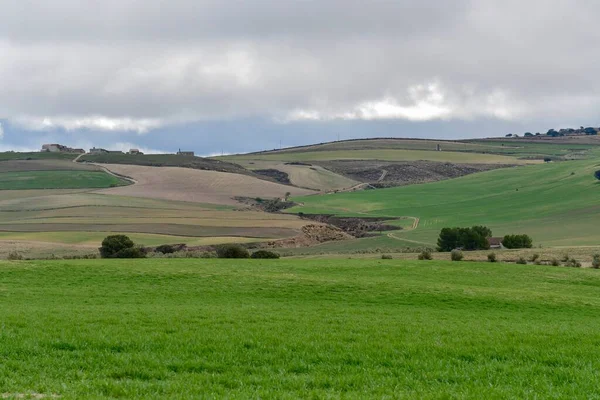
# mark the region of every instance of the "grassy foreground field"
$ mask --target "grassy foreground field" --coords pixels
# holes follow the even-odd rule
[[[121,261],[89,260],[81,261],[0,262],[0,355],[0,386],[3,398],[35,394],[65,398],[369,398],[600,398],[597,379],[600,360],[597,356],[600,303],[600,275],[598,271],[536,266],[496,265],[471,263],[340,260],[235,261],[227,260],[153,260]]]

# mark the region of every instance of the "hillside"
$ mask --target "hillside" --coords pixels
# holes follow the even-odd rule
[[[382,139],[363,139],[342,141],[253,153],[226,156],[215,158],[238,164],[257,173],[266,173],[284,180],[294,185],[319,190],[325,192],[355,190],[370,186],[377,187],[387,187],[443,180],[462,176],[477,172],[510,166],[538,163],[545,158],[561,159],[572,155],[574,150],[563,146],[498,142],[472,143],[465,141],[452,141],[384,138]],[[588,144],[576,148],[578,154],[593,147]]]
[[[599,166],[596,158],[586,160],[543,164],[496,170],[440,182],[379,190],[297,198],[303,205],[287,211],[310,213],[331,213],[343,215],[387,216],[391,217],[406,216],[416,217],[420,221],[416,229],[394,234],[399,240],[407,240],[434,247],[440,228],[454,226],[486,225],[491,227],[496,236],[512,233],[527,233],[532,236],[536,245],[551,246],[576,246],[597,245],[600,241],[598,203],[600,196],[600,185],[594,177],[594,172]]]

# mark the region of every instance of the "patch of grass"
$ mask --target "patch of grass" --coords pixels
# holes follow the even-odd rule
[[[55,171],[34,171],[6,172],[0,173],[0,190],[18,190],[41,189],[68,189],[91,188],[106,188],[116,186],[122,186],[128,184],[127,182],[101,171],[78,171],[59,170]]]
[[[597,342],[600,276],[596,270],[481,263],[396,261],[392,260],[100,260],[28,262],[0,262],[0,318],[2,322],[0,380],[3,393],[51,393],[67,398],[191,398],[214,397],[249,398],[397,398],[526,398],[532,393],[541,398],[588,398],[597,391]]]
[[[72,153],[52,152],[0,152],[0,161],[11,160],[74,160],[79,154]]]

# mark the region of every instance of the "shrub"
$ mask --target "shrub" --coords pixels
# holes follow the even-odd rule
[[[594,175],[596,179],[600,180],[600,170],[597,170]]]
[[[592,263],[592,267],[595,269],[600,269],[600,254],[594,254],[593,256]]]
[[[19,253],[15,251],[11,251],[7,256],[7,259],[10,260],[14,261],[19,260],[23,260],[24,257]]]
[[[170,254],[175,253],[175,249],[172,245],[166,244],[165,245],[161,245],[157,247],[156,246],[155,252],[161,253],[164,254]]]
[[[427,250],[423,250],[418,256],[418,259],[421,260],[432,260],[433,258],[432,253],[430,250],[426,249]]]
[[[555,258],[553,258],[550,263],[553,266],[559,266],[560,264],[559,260]]]
[[[530,261],[533,262],[537,261],[540,257],[540,255],[536,253],[534,254],[530,257]]]
[[[129,248],[123,249],[116,253],[112,258],[123,258],[121,259],[130,258],[144,258],[146,257],[146,253],[143,248],[139,247],[133,247]]]
[[[570,258],[568,254],[565,254],[561,259],[561,261],[566,263],[567,262],[568,262]]]
[[[247,249],[242,246],[238,244],[226,244],[222,245],[216,247],[217,258],[233,258],[237,259],[244,258],[249,258],[250,254]]]
[[[259,250],[257,251],[252,253],[251,258],[256,259],[278,259],[280,258],[279,254],[271,251],[265,250]]]
[[[519,257],[519,258],[516,262],[517,264],[526,265],[527,263],[526,259],[523,257]]]
[[[463,252],[455,249],[451,251],[451,260],[454,261],[462,261],[464,257]]]
[[[570,258],[565,264],[565,266],[569,267],[578,268],[582,266],[580,262],[574,258]]]
[[[125,235],[111,235],[106,237],[103,241],[101,246],[99,250],[102,258],[121,258],[116,255],[126,249],[130,249],[134,247],[134,243],[130,238]],[[125,251],[123,255],[127,254]],[[124,258],[130,258],[129,256]]]
[[[497,257],[495,253],[491,253],[487,255],[487,257],[488,261],[493,263],[497,262]]]
[[[384,254],[381,257],[381,259],[389,260],[394,258],[390,255]]]
[[[511,249],[532,248],[532,239],[528,235],[524,234],[519,234],[515,235],[508,235],[504,236],[502,243],[505,248]]]

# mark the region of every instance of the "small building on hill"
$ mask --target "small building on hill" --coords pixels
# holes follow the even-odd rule
[[[75,153],[82,154],[86,152],[82,149],[75,149],[59,144],[53,143],[55,144],[46,144],[42,145],[41,153],[42,152],[51,152],[56,153],[54,152]]]
[[[42,146],[42,152],[60,152],[61,150],[62,145],[58,144],[45,144],[43,145]]]
[[[135,149],[133,148],[129,150],[128,154],[133,155],[142,155],[145,154],[138,149]]]
[[[502,249],[503,247],[502,243],[503,239],[502,237],[489,237],[488,240],[488,244],[489,242],[490,249]]]
[[[89,152],[91,154],[105,154],[109,153],[109,151],[105,149],[101,148],[97,148],[93,147]]]
[[[195,153],[192,151],[181,151],[181,149],[178,150],[177,155],[188,156],[195,156]]]

